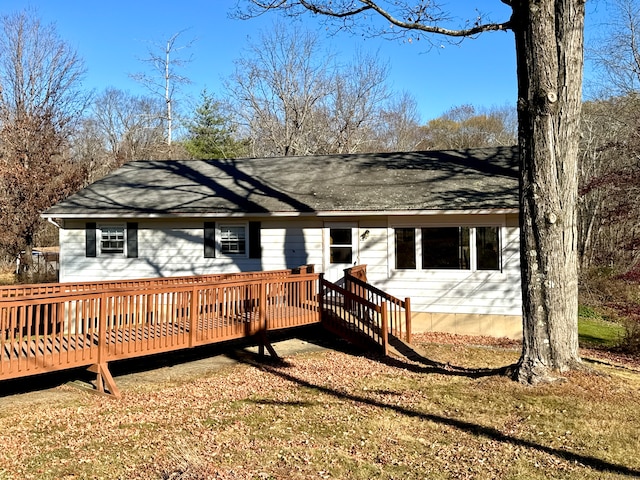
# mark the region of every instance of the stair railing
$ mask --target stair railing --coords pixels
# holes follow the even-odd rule
[[[347,268],[345,271],[344,286],[346,290],[360,298],[366,299],[372,303],[380,306],[385,304],[388,309],[388,319],[389,323],[388,328],[389,333],[401,339],[404,339],[407,343],[411,343],[411,311],[410,298],[406,298],[402,300],[391,295],[373,286],[361,278],[366,278],[366,270],[363,275],[361,268],[358,272],[357,276],[350,273]]]

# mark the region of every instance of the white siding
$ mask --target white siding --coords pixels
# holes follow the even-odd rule
[[[87,258],[85,254],[85,222],[66,222],[65,228],[60,231],[61,257],[60,279],[64,282],[143,278],[165,276],[177,276],[293,268],[305,264],[322,265],[322,223],[317,221],[297,223],[295,227],[288,230],[282,221],[261,221],[262,258],[217,256],[217,258],[204,258],[203,221],[195,220],[144,220],[138,222],[138,258],[126,258],[122,255]],[[114,220],[103,223],[119,223]]]
[[[418,312],[496,315],[521,315],[519,244],[517,216],[491,215],[477,217],[465,216],[432,216],[419,217],[364,217],[359,219],[347,218],[339,220],[358,221],[358,264],[367,264],[367,275],[372,284],[400,298],[411,297],[413,311]],[[189,275],[290,268],[313,263],[320,272],[323,265],[323,220],[298,218],[261,218],[261,235],[262,257],[258,259],[224,257],[204,258],[203,235],[203,219],[138,220],[138,258],[127,258],[116,256],[89,258],[85,257],[85,222],[67,221],[60,233],[60,279],[65,282]],[[502,254],[503,271],[499,272],[479,271],[394,270],[394,226],[444,225],[500,225],[503,237]]]
[[[263,221],[261,226],[262,262],[263,270],[273,270],[298,267],[302,265],[313,264],[320,268],[322,264],[322,222],[315,220],[271,220]]]

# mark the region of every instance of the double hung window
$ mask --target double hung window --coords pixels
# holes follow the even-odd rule
[[[220,250],[223,255],[246,255],[246,225],[220,225]]]
[[[125,225],[108,225],[108,226],[99,226],[100,236],[100,254],[124,254],[125,250]]]
[[[112,256],[123,256],[129,258],[138,258],[138,223],[134,222],[128,222],[125,224],[104,224],[100,225],[93,222],[88,222],[85,227],[86,253],[86,257]]]

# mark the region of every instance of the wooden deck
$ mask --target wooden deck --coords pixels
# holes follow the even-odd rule
[[[117,395],[117,388],[108,374],[107,363],[111,361],[198,346],[256,335],[262,338],[269,331],[321,322],[317,298],[319,274],[280,272],[276,274],[204,282],[199,278],[190,283],[185,281],[159,286],[151,283],[135,288],[106,286],[101,290],[90,288],[68,291],[63,288],[50,289],[45,293],[0,297],[0,380],[21,377],[58,370],[87,366],[108,384],[99,386]]]
[[[119,396],[119,391],[108,370],[109,362],[254,336],[260,346],[275,354],[267,339],[267,332],[323,322],[325,327],[348,340],[387,352],[389,334],[410,338],[410,300],[401,301],[376,289],[360,279],[345,273],[345,288],[332,284],[308,267],[291,270],[237,274],[65,284],[32,285],[0,288],[0,381],[71,368],[84,367],[97,374],[97,390]]]

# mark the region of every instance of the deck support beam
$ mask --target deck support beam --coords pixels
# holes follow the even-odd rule
[[[257,334],[258,346],[258,353],[260,358],[263,358],[265,354],[265,347],[269,353],[270,357],[274,360],[281,360],[268,338],[267,331],[263,330]]]
[[[121,398],[121,394],[110,372],[106,363],[93,364],[86,370],[97,375],[96,382],[96,393],[109,394],[116,398]]]

